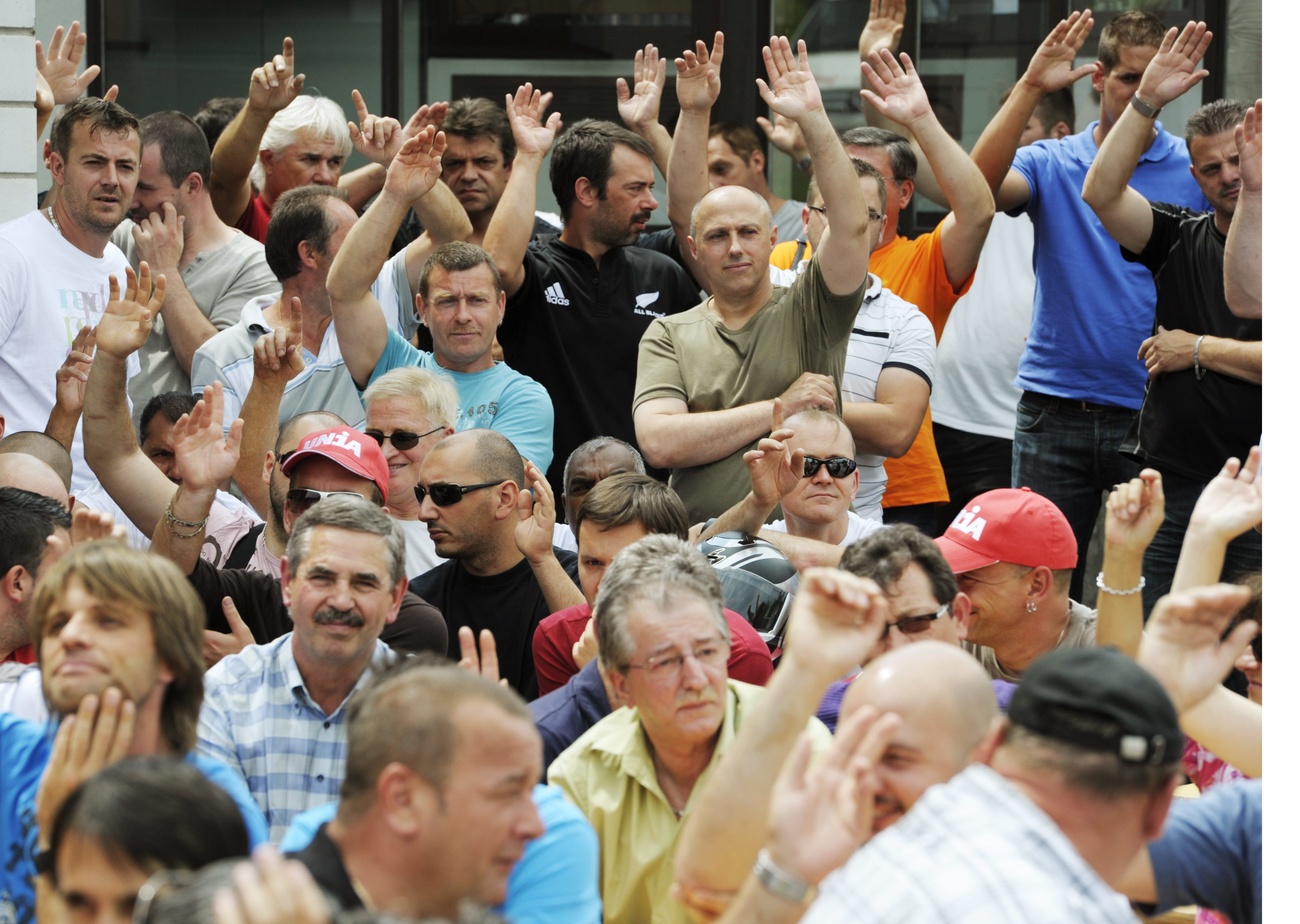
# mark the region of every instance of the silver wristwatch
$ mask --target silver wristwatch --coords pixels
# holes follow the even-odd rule
[[[1143,116],[1154,120],[1160,115],[1163,107],[1154,107],[1140,98],[1135,92],[1131,99],[1130,103],[1133,109]]]
[[[813,891],[813,887],[777,866],[772,860],[769,852],[765,847],[759,853],[753,869],[754,876],[765,889],[778,897],[794,903],[804,903]]]

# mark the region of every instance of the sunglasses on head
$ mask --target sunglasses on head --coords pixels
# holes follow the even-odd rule
[[[368,429],[363,432],[377,442],[382,450],[385,440],[390,440],[395,449],[402,451],[406,451],[414,448],[422,438],[431,434],[445,429],[445,425],[430,430],[424,433],[417,433],[407,430],[395,430],[390,434],[386,434],[379,430]]]
[[[417,483],[414,487],[414,491],[417,502],[422,504],[427,496],[436,505],[442,507],[453,505],[459,503],[467,493],[503,483],[507,479],[500,479],[495,481],[464,486],[450,483],[438,483],[423,485]]]
[[[825,465],[831,477],[836,478],[843,478],[848,476],[856,470],[857,464],[856,460],[843,457],[837,457],[822,459],[812,456],[804,456],[803,478],[809,478],[815,476],[821,466]]]
[[[302,488],[296,488],[286,491],[286,505],[291,512],[301,513],[323,499],[334,496],[345,496],[366,499],[363,495],[356,492],[346,491],[320,491]]]

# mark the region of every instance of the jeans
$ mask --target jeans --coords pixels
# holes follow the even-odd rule
[[[1143,568],[1146,583],[1143,593],[1144,619],[1148,617],[1156,602],[1170,591],[1184,537],[1193,509],[1206,483],[1175,473],[1162,473],[1165,498],[1165,520],[1144,555]],[[1209,577],[1209,583],[1218,580],[1232,581],[1246,574],[1262,569],[1262,534],[1252,528],[1227,545],[1222,575]]]
[[[940,521],[939,512],[942,507],[939,503],[926,503],[882,508],[882,519],[885,525],[894,525],[904,523],[914,525],[926,536],[932,538],[942,534],[948,524]]]
[[[940,520],[945,529],[971,499],[988,491],[1011,486],[1013,440],[976,434],[935,423],[933,429],[935,443],[943,469],[950,498],[949,503],[940,508]]]
[[[1100,510],[1103,492],[1138,475],[1142,466],[1117,452],[1136,415],[1137,411],[1026,392],[1018,405],[1013,457],[1012,480],[1015,487],[1027,486],[1055,503],[1069,522],[1078,546],[1078,561],[1070,586],[1070,598],[1081,600],[1089,542]]]

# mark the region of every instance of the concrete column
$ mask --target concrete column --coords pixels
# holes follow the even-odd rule
[[[9,221],[35,208],[37,190],[36,173],[38,162],[35,133],[36,115],[34,106],[35,86],[34,82],[35,0],[0,0],[0,222]]]

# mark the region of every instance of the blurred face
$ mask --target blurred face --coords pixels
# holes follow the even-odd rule
[[[448,133],[446,150],[443,156],[443,180],[455,195],[471,218],[494,210],[509,179],[511,168],[505,164],[501,150],[496,140],[490,137],[470,138]]]
[[[748,161],[741,157],[720,134],[708,139],[707,158],[710,185],[714,188],[729,185],[743,186],[761,194],[763,190],[759,178],[763,176],[762,156],[756,152]]]
[[[306,552],[295,574],[289,574],[287,560],[282,560],[282,593],[294,625],[293,649],[296,659],[315,665],[350,666],[369,661],[375,640],[385,625],[395,618],[407,584],[404,578],[394,583],[389,572],[385,541],[381,536],[321,525],[311,531]]]
[[[327,458],[320,456],[309,456],[296,465],[288,479],[287,486],[289,490],[303,488],[322,492],[343,491],[355,493],[367,499],[374,499],[376,495],[376,486],[374,482],[347,469]],[[286,532],[291,532],[299,516],[310,507],[289,499],[287,492],[284,507],[284,520]]]
[[[1120,47],[1117,62],[1108,70],[1099,64],[1097,71],[1092,76],[1092,88],[1100,94],[1103,119],[1111,124],[1116,122],[1136,91],[1144,72],[1157,50],[1150,46]]]
[[[899,212],[910,203],[915,185],[911,179],[899,181],[895,176],[893,166],[887,150],[882,147],[869,147],[857,145],[848,145],[845,149],[850,156],[864,160],[876,169],[885,179],[886,200],[884,204],[884,220],[878,244],[890,242],[897,233]],[[876,195],[869,195],[868,203],[874,199]]]
[[[909,707],[904,702],[878,707],[898,713],[903,722],[875,770],[881,786],[876,796],[873,831],[880,831],[898,821],[921,797],[930,786],[946,782],[967,766],[967,760],[958,751],[949,719],[930,702]]]
[[[580,528],[578,562],[579,579],[584,597],[589,605],[593,605],[602,579],[614,556],[624,548],[649,534],[642,523],[636,522],[605,528],[584,520]]]
[[[859,177],[864,197],[868,208],[870,247],[873,250],[880,244],[884,226],[884,207],[880,200],[879,187],[873,176]],[[820,243],[821,237],[827,226],[826,222],[825,203],[818,187],[809,198],[805,211],[805,223],[811,252],[815,252]]]
[[[1233,130],[1214,135],[1194,138],[1188,145],[1192,163],[1191,168],[1192,174],[1204,195],[1217,212],[1229,218],[1234,214],[1241,186],[1238,156]]]
[[[706,602],[686,593],[673,596],[663,607],[640,600],[633,603],[625,619],[634,646],[630,665],[625,672],[612,665],[608,675],[621,701],[638,708],[641,722],[652,744],[662,747],[691,748],[711,746],[719,732],[725,714],[728,643],[720,634]]]
[[[966,639],[974,644],[995,647],[1014,635],[1026,614],[1026,600],[1029,593],[1032,569],[1019,565],[1000,562],[957,575],[958,588],[970,599],[970,616]]]
[[[328,241],[327,250],[321,272],[327,272],[348,233],[358,220],[358,216],[351,206],[342,200],[329,197],[326,201],[326,209],[337,226]]]
[[[172,182],[163,169],[162,159],[159,144],[150,144],[143,149],[138,180],[134,196],[130,205],[130,218],[137,223],[146,219],[152,212],[162,216],[164,202],[171,202],[176,208],[179,214],[184,214],[181,192]]]
[[[273,205],[280,195],[292,189],[308,185],[337,186],[345,159],[342,147],[316,135],[307,128],[296,132],[295,141],[277,153],[266,151],[259,152],[265,173],[267,183],[262,195]]]
[[[938,619],[904,624],[906,628],[896,624],[907,617],[934,614],[942,608],[935,596],[929,578],[919,564],[911,563],[904,569],[897,582],[885,591],[890,607],[890,626],[881,646],[881,652],[888,651],[897,646],[924,640],[936,640],[956,645],[965,637],[965,628],[954,615],[953,607],[965,604],[955,600]]]
[[[131,924],[137,894],[148,880],[151,872],[110,858],[97,841],[69,832],[62,842],[56,858],[58,890],[66,905],[68,924]]]
[[[531,722],[507,714],[489,702],[467,702],[457,710],[457,749],[445,783],[427,808],[433,817],[427,829],[431,836],[424,848],[439,855],[436,864],[438,888],[446,891],[452,903],[447,912],[454,912],[456,901],[466,897],[492,906],[505,900],[508,877],[528,842],[542,835],[546,831],[531,795],[541,776],[541,741]]]
[[[1046,128],[1037,114],[1031,116],[1022,133],[1018,143],[1018,147],[1026,146],[1040,140],[1044,140],[1048,137]]]
[[[782,508],[789,526],[797,527],[803,524],[822,525],[846,519],[859,483],[859,473],[856,469],[845,477],[837,478],[831,476],[828,466],[821,464],[813,475],[801,478],[794,490],[781,500]],[[804,449],[807,455],[822,459],[843,458],[854,459],[854,442],[846,427],[831,421],[809,421],[796,418],[793,423],[794,435],[790,446]]]
[[[443,367],[462,372],[478,372],[492,367],[492,343],[505,311],[505,293],[496,287],[490,270],[486,264],[467,270],[451,272],[436,267],[429,275],[427,298],[417,295],[417,307],[430,331],[438,363]]]
[[[1262,660],[1255,657],[1252,648],[1248,646],[1235,663],[1236,668],[1246,676],[1248,683],[1248,695],[1251,701],[1262,706],[1263,695],[1262,686]]]
[[[389,498],[413,498],[413,489],[418,477],[420,467],[428,453],[444,436],[446,429],[434,429],[439,426],[428,419],[419,400],[413,397],[402,396],[391,398],[379,398],[371,401],[366,411],[366,431],[378,431],[387,437],[381,445],[389,470]],[[421,435],[414,447],[404,450],[396,448],[390,436],[399,430]]]
[[[104,601],[89,593],[81,582],[73,578],[44,622],[43,636],[40,640],[41,668],[46,695],[56,713],[64,714],[75,711],[84,695],[101,693],[110,686],[119,688],[125,697],[138,705],[154,694],[160,696],[172,677],[171,671],[162,664],[156,655],[152,619],[143,608],[126,602]]]
[[[453,504],[438,505],[431,495],[426,495],[421,505],[419,518],[426,523],[438,555],[444,558],[475,558],[491,550],[495,543],[494,513],[500,494],[493,488],[482,488],[465,494]],[[458,443],[429,453],[421,468],[419,483],[426,486],[433,484],[453,484],[467,486],[493,480],[482,476],[474,460],[475,447],[470,443]]]
[[[53,179],[60,188],[59,205],[82,229],[102,234],[109,234],[121,223],[134,196],[140,167],[140,150],[139,137],[135,132],[119,133],[104,130],[91,133],[88,122],[83,120],[74,126],[66,160],[57,153],[52,154],[50,162]]]
[[[587,453],[572,460],[569,466],[568,479],[564,487],[562,498],[567,522],[572,523],[587,494],[602,480],[616,474],[636,471],[636,462],[631,452],[623,446],[612,444],[603,446],[594,452]]]
[[[654,182],[653,166],[650,158],[621,144],[615,144],[611,156],[611,173],[607,181],[603,198],[597,200],[590,221],[590,234],[595,241],[610,247],[631,244],[644,232],[652,214],[659,205],[652,193]]]
[[[174,424],[161,413],[155,413],[145,430],[141,448],[147,458],[174,483],[179,485],[181,481],[175,467],[175,459],[173,429]]]
[[[694,236],[688,239],[692,249],[715,294],[741,300],[753,294],[769,276],[769,260],[777,236],[760,199],[750,193],[731,189],[719,189],[709,193],[696,216]]]

